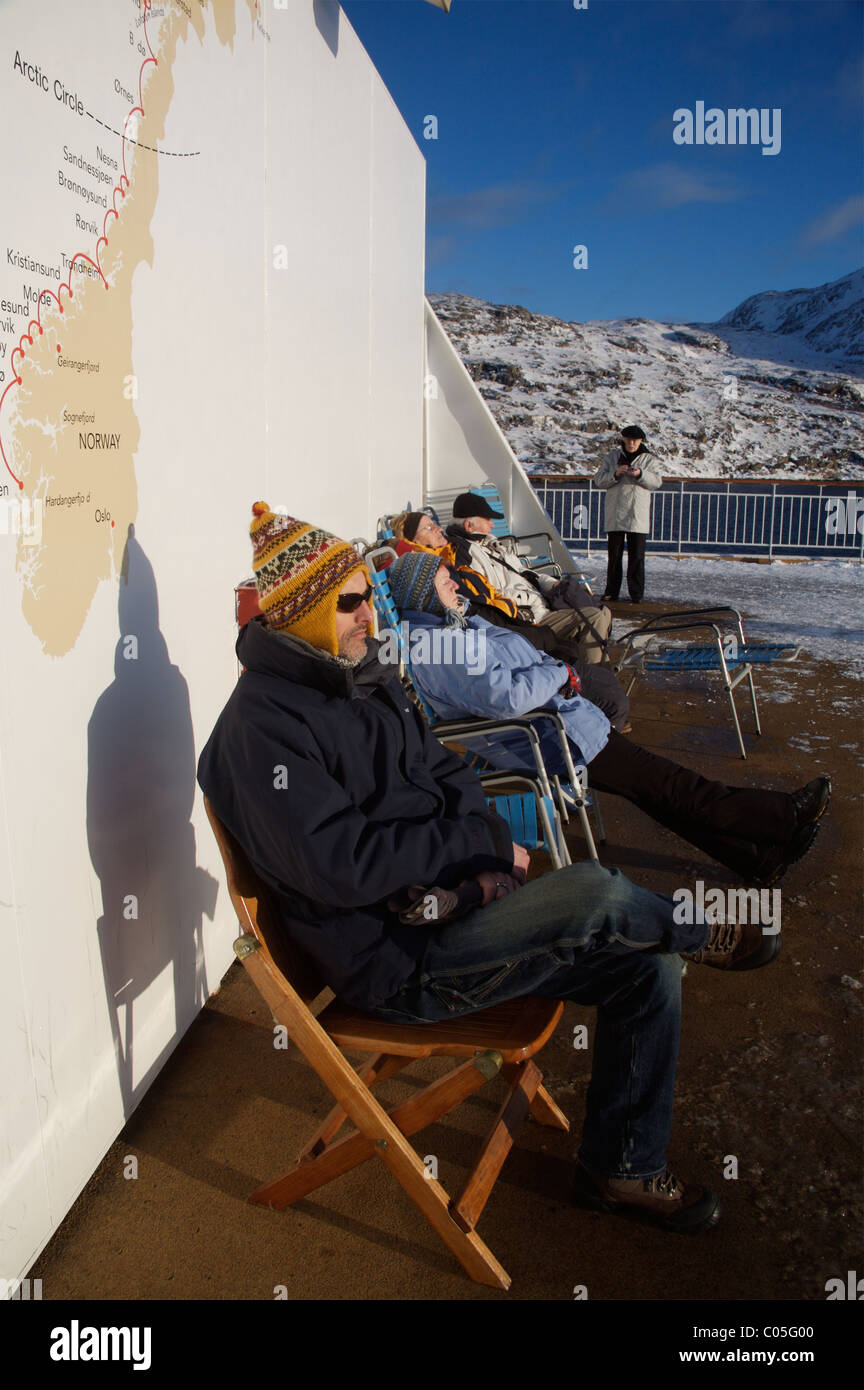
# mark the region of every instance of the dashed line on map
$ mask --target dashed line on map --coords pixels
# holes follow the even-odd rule
[[[194,157],[200,155],[200,151],[184,152],[174,152],[147,145],[133,139],[127,134],[125,138],[127,143],[132,144],[144,149],[169,157]],[[123,138],[123,132],[118,131],[85,109],[85,114],[113,134]]]

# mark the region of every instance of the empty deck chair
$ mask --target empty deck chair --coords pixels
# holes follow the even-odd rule
[[[542,1074],[532,1059],[553,1034],[563,1012],[563,1003],[530,995],[446,1022],[403,1027],[332,1000],[316,1017],[310,1007],[324,990],[321,982],[272,925],[266,892],[244,852],[205,799],[205,807],[224,862],[230,895],[243,933],[234,944],[235,953],[279,1023],[335,1098],[333,1109],[284,1174],[253,1191],[248,1200],[280,1211],[372,1157],[384,1163],[474,1281],[507,1290],[511,1278],[474,1230],[521,1124],[529,1110],[538,1123],[568,1131],[568,1121],[542,1086]],[[500,1072],[510,1085],[473,1168],[457,1197],[451,1198],[407,1140],[446,1115]],[[371,1087],[407,1067],[412,1060],[437,1055],[465,1060],[405,1102],[387,1110],[375,1098]],[[342,1047],[372,1055],[355,1069],[343,1054]],[[337,1137],[347,1121],[354,1126],[342,1139]]]
[[[534,790],[537,812],[544,830],[545,845],[556,868],[571,862],[561,823],[569,820],[571,810],[578,814],[590,857],[596,860],[598,856],[587,813],[587,769],[574,767],[563,721],[558,711],[538,710],[517,718],[501,719],[481,719],[471,716],[461,719],[440,720],[411,679],[410,654],[406,648],[399,616],[391,595],[386,570],[376,569],[375,559],[392,553],[383,547],[366,555],[379,627],[395,632],[410,692],[438,738],[445,743],[455,742],[469,747],[472,741],[502,732],[519,731],[526,736],[535,765],[538,785]],[[553,722],[568,772],[568,783],[563,785],[558,777],[549,777],[535,725],[543,721]],[[499,786],[503,776],[515,782],[525,780],[525,773],[492,769],[478,770],[484,785],[493,777]],[[602,838],[603,828],[598,805],[598,828]],[[552,796],[557,797],[560,819]],[[529,841],[521,841],[531,848]]]
[[[735,687],[746,679],[749,685],[756,734],[761,735],[753,673],[754,666],[793,661],[799,655],[800,645],[784,644],[748,643],[745,637],[740,611],[727,607],[673,611],[639,625],[618,639],[625,650],[615,669],[616,673],[628,671],[632,673],[626,694],[630,694],[638,675],[647,671],[658,671],[668,673],[695,671],[718,675],[727,693],[742,759],[747,757],[734,696]],[[713,632],[713,640],[708,644],[659,645],[664,637],[699,632]]]

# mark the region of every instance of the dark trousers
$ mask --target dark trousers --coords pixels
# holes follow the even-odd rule
[[[605,592],[613,599],[617,599],[621,590],[624,542],[626,535],[628,560],[627,567],[627,584],[630,597],[634,602],[640,602],[644,596],[645,584],[645,557],[646,535],[642,533],[626,533],[622,531],[609,531],[607,535],[608,561]]]
[[[633,743],[612,729],[606,747],[588,764],[589,782],[596,789],[625,797],[654,819],[744,877],[753,871],[768,845],[784,843],[795,830],[796,815],[792,798],[786,793],[753,788],[733,788],[704,777]]]
[[[709,925],[678,924],[672,899],[633,885],[622,873],[591,863],[570,865],[454,922],[430,929],[416,972],[394,996],[371,1011],[401,1024],[418,1024],[463,1015],[510,999],[535,994],[597,1007],[592,1070],[579,1158],[594,1172],[622,1178],[646,1178],[665,1170],[680,1029],[680,953],[701,949],[708,937]]]

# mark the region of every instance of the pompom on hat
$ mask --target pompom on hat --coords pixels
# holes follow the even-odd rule
[[[338,655],[338,638],[335,625],[336,603],[345,579],[358,570],[366,572],[365,563],[352,546],[324,530],[289,516],[274,513],[266,502],[253,503],[250,533],[253,549],[253,568],[258,590],[259,606],[270,628],[296,636],[333,656]]]

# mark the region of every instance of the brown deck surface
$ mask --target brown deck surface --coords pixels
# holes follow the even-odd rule
[[[617,1218],[588,1214],[567,1203],[573,1138],[530,1123],[521,1132],[477,1229],[514,1279],[507,1295],[471,1284],[380,1162],[371,1161],[282,1214],[251,1206],[244,1199],[256,1185],[286,1169],[330,1105],[321,1085],[297,1052],[273,1049],[270,1015],[237,964],[232,966],[33,1269],[47,1299],[271,1299],[282,1284],[291,1299],[571,1300],[575,1284],[586,1285],[590,1300],[824,1300],[826,1280],[860,1267],[861,1079],[861,756],[858,682],[803,659],[793,666],[757,674],[765,732],[744,764],[737,755],[726,698],[702,677],[652,678],[634,691],[633,739],[732,784],[771,785],[791,790],[824,771],[833,777],[834,798],[811,854],[782,881],[784,952],[768,969],[734,977],[691,965],[684,983],[684,1018],[670,1161],[683,1176],[722,1189],[725,1215],[716,1230],[697,1238],[673,1237]],[[734,886],[732,876],[619,799],[604,798],[609,843],[601,855],[643,885],[668,893],[700,876],[710,885]],[[435,1154],[447,1190],[457,1191],[501,1097],[500,1078],[415,1141],[421,1155]],[[567,1005],[559,1031],[539,1058],[549,1091],[580,1129],[589,1055],[570,1046],[575,1023],[593,1024],[593,1012]],[[379,1094],[396,1101],[448,1067],[435,1058],[384,1084]],[[138,1156],[138,1180],[123,1180],[124,1156]],[[738,1180],[723,1179],[725,1156],[738,1157]],[[572,833],[573,857],[583,857],[582,841]]]

